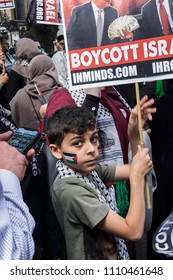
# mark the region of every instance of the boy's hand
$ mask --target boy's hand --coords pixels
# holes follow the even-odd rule
[[[141,100],[140,103],[141,113],[141,117],[142,129],[147,119],[150,120],[152,120],[152,114],[156,112],[156,108],[151,106],[154,104],[154,99],[152,99],[148,100],[148,96],[144,96]],[[137,137],[139,138],[138,120],[138,113],[137,104],[132,110],[130,116],[128,126],[128,131],[129,139],[132,140],[135,136],[135,138]]]
[[[148,153],[148,148],[144,148],[142,149],[139,144],[138,146],[138,150],[136,154],[133,158],[131,165],[130,172],[130,177],[135,176],[136,179],[136,176],[143,177],[148,174],[151,169],[153,166],[153,164]]]

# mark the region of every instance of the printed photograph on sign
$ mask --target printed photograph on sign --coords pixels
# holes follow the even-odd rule
[[[61,6],[60,1],[60,0],[36,0],[35,8],[36,12],[36,22],[40,24],[45,24],[58,25],[62,24]]]
[[[0,9],[14,9],[15,7],[15,5],[14,0],[0,0]]]
[[[62,0],[62,9],[64,20],[64,30],[68,54],[68,62],[71,85],[75,87],[82,86],[87,87],[91,85],[113,84],[133,83],[135,82],[172,78],[173,72],[172,49],[173,11],[173,3],[169,0],[162,1],[156,0],[152,0],[148,1],[144,0],[131,0],[127,1],[117,0],[107,1],[99,0],[83,1],[79,0],[73,1]]]

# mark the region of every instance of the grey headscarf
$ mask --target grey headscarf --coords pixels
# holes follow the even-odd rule
[[[22,76],[26,78],[28,78],[28,67],[31,60],[31,59],[37,55],[41,54],[41,50],[39,49],[37,44],[32,39],[28,38],[23,38],[19,40],[18,40],[16,44],[16,61],[12,69],[13,70]]]

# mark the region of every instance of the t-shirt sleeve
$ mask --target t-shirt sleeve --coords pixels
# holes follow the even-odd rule
[[[97,164],[96,169],[96,171],[101,180],[102,180],[107,187],[109,187],[112,182],[114,181],[116,169],[116,165],[112,164],[114,165],[106,165],[108,164],[103,165]]]
[[[105,203],[100,202],[98,198],[96,193],[91,191],[90,190],[80,186],[72,185],[73,186],[69,186],[66,190],[62,192],[60,198],[61,204],[62,206],[67,219],[72,222],[78,224],[82,224],[87,226],[92,229],[93,228],[101,221],[104,219],[104,218],[108,213],[110,209],[109,208]]]

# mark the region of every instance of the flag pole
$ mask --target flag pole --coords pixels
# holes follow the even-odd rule
[[[140,143],[141,148],[144,148],[144,143],[142,127],[141,113],[140,102],[139,85],[138,83],[135,83],[136,99],[137,103],[138,119],[138,127],[139,131]],[[145,178],[145,186],[146,194],[147,208],[150,209],[151,209],[151,202],[149,189],[149,185],[147,175]]]

